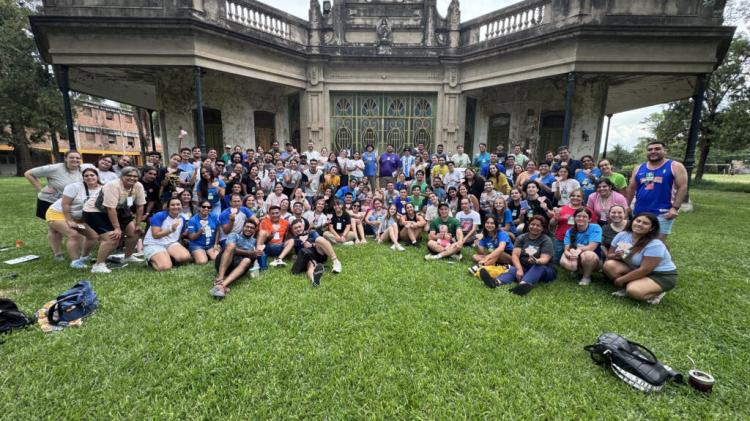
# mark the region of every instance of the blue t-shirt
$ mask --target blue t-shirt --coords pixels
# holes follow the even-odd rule
[[[579,183],[584,194],[583,203],[587,203],[588,196],[596,191],[596,181],[601,175],[601,171],[597,168],[595,168],[590,171],[590,176],[583,172],[583,170],[578,171],[575,176],[576,179]]]
[[[495,237],[485,236],[479,241],[479,245],[484,248],[491,252],[499,247],[500,243],[505,243],[505,249],[504,249],[506,253],[511,253],[513,249],[513,245],[511,239],[505,231],[497,231]]]
[[[240,233],[231,233],[227,239],[227,244],[234,244],[239,249],[245,251],[250,251],[255,249],[256,245],[256,241],[254,237],[247,237]]]
[[[513,224],[513,217],[512,213],[509,209],[505,208],[502,216],[498,215],[493,210],[493,216],[496,220],[496,225],[498,225],[498,231],[500,226],[504,227],[508,224],[510,224],[511,232],[515,232],[515,227]]]
[[[220,204],[221,198],[219,194],[219,188],[226,188],[224,181],[219,179],[220,180],[215,180],[218,182],[218,186],[213,186],[213,184],[207,188],[207,197],[200,198],[206,200],[211,203],[213,207],[217,207]],[[201,183],[204,181],[200,180],[196,185],[196,190],[200,195],[201,189]]]
[[[553,182],[557,180],[556,179],[554,175],[550,173],[548,173],[545,177],[541,178],[540,174],[535,174],[531,176],[529,180],[532,181],[539,179],[541,183],[549,187],[551,187]]]
[[[396,207],[399,214],[404,214],[405,212],[405,206],[407,203],[411,203],[411,200],[408,196],[403,202],[400,196],[393,201],[393,203]]]
[[[654,170],[649,170],[647,162],[638,167],[635,178],[637,192],[636,193],[634,210],[634,214],[645,212],[653,213],[658,215],[667,213],[672,206],[672,193],[674,181],[674,174],[672,170],[672,160],[668,160],[658,168]]]
[[[602,240],[602,228],[597,224],[590,222],[586,230],[582,232],[578,231],[576,235],[576,242],[577,246],[585,246],[591,243],[597,243],[601,244]],[[566,232],[564,240],[564,245],[570,245],[571,243],[570,237],[572,230],[577,229],[574,225]]]
[[[365,164],[364,175],[368,177],[373,177],[377,175],[377,155],[374,151],[372,152],[364,152],[362,155],[362,159]]]
[[[295,251],[298,252],[302,249],[305,241],[309,242],[309,243],[314,245],[316,239],[320,237],[320,235],[316,230],[311,230],[306,234],[304,234],[298,237],[295,237],[294,242]]]
[[[657,266],[654,268],[653,272],[661,272],[676,271],[676,266],[673,261],[671,255],[663,242],[657,238],[649,242],[644,248],[637,253],[628,255],[624,260],[630,267],[634,269],[640,267],[643,257],[657,257],[661,259]],[[613,248],[617,249],[620,243],[630,244],[632,248],[633,242],[632,233],[624,231],[616,235],[611,244]]]
[[[215,242],[215,233],[218,226],[218,219],[213,214],[209,214],[207,218],[208,219],[203,221],[206,223],[204,232],[200,237],[195,240],[190,240],[188,244],[192,247],[210,248],[214,246]],[[198,232],[203,226],[201,223],[201,218],[199,214],[195,214],[188,222],[188,233],[192,234]]]

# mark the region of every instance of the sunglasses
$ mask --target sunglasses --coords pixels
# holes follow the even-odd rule
[[[210,209],[213,207],[211,206],[201,206],[201,209]]]

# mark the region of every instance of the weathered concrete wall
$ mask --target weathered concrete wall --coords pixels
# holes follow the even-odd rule
[[[253,114],[256,110],[276,113],[275,124],[276,139],[283,143],[290,137],[287,94],[293,93],[276,85],[216,72],[210,72],[203,76],[202,83],[203,103],[205,108],[212,108],[221,111],[223,140],[225,145],[239,145],[245,148],[256,146]],[[160,108],[165,111],[165,120],[169,151],[177,151],[179,127],[183,127],[189,133],[182,146],[192,146],[196,143],[192,115],[194,106],[192,69],[166,71],[160,79],[158,96]]]
[[[490,143],[489,134],[489,122],[492,116],[498,114],[510,114],[509,144],[506,151],[516,142],[535,152],[539,138],[540,121],[542,113],[553,111],[565,111],[565,83],[561,78],[537,80],[518,84],[502,86],[482,90],[478,97],[473,154],[479,153],[479,143]],[[603,108],[606,102],[606,80],[599,78],[578,78],[573,103],[573,117],[571,129],[570,144],[571,153],[576,157],[586,154],[596,155],[603,117]],[[581,140],[584,129],[588,135],[588,141]]]

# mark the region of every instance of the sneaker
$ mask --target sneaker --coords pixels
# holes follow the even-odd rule
[[[277,258],[270,263],[269,266],[274,267],[281,266],[285,266],[286,264],[284,261],[278,258]]]
[[[138,258],[142,258],[144,257],[144,253],[142,252],[136,252],[135,254],[134,252],[132,256],[134,256]]]
[[[578,284],[578,285],[583,286],[587,286],[591,284],[591,278],[589,277],[582,277]]]
[[[54,255],[53,260],[56,262],[61,262],[65,261],[65,255],[63,254],[56,254],[58,255]]]
[[[395,244],[395,250],[400,251],[400,252],[405,251],[405,248],[399,244]]]
[[[106,263],[97,263],[92,266],[91,273],[111,273],[111,270],[107,267]]]
[[[87,255],[85,256],[83,256],[78,259],[79,260],[84,263],[88,263],[91,259],[91,257]]]
[[[498,283],[495,278],[490,275],[488,271],[484,268],[483,268],[479,270],[480,277],[481,279],[487,287],[492,288],[497,288],[498,284]]]
[[[355,242],[353,241],[349,241],[342,243],[342,245],[347,246],[351,246],[355,244]]]
[[[75,259],[77,260],[73,260],[70,264],[70,268],[77,269],[85,269],[87,266],[83,260],[84,259]]]
[[[463,257],[462,254],[453,254],[455,255],[451,255],[450,258],[456,261],[461,261]]]
[[[476,276],[476,273],[479,271],[480,267],[479,265],[475,265],[468,268],[469,273],[473,276]]]
[[[658,295],[646,301],[649,304],[654,305],[658,305],[666,294],[666,292],[663,292]]]
[[[209,290],[210,295],[217,299],[222,299],[225,297],[225,293],[223,289],[220,285],[215,286]]]
[[[143,263],[144,261],[144,259],[139,258],[134,255],[131,255],[131,256],[124,258],[122,262],[125,263]]]
[[[325,270],[323,264],[318,263],[315,267],[313,274],[312,285],[314,287],[318,287],[320,284],[321,278]]]
[[[394,244],[389,248],[394,251],[396,250],[396,244]]]
[[[432,254],[428,254],[424,256],[424,259],[428,261],[431,260],[437,260],[442,258],[443,257],[438,254],[434,255]]]
[[[611,295],[617,297],[627,297],[628,295],[627,291],[625,289],[621,289],[612,293]]]
[[[340,261],[341,260],[335,259],[337,260],[333,260],[332,268],[332,272],[335,273],[341,273],[342,269],[342,265]]]

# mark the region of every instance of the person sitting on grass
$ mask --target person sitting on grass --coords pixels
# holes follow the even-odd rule
[[[396,204],[391,204],[388,208],[381,224],[380,224],[378,233],[376,237],[379,244],[385,242],[392,242],[391,250],[398,251],[406,251],[399,243],[399,230],[398,223],[401,216],[397,210]]]
[[[514,243],[511,258],[512,264],[507,272],[495,278],[490,275],[486,269],[480,269],[480,277],[487,286],[491,288],[506,284],[510,284],[515,281],[520,284],[508,291],[521,296],[528,294],[535,285],[540,282],[552,282],[556,277],[556,270],[552,261],[553,249],[552,241],[546,233],[548,228],[546,219],[540,215],[536,215],[528,221],[528,232],[519,236]]]
[[[441,203],[438,207],[438,217],[432,220],[430,224],[429,240],[427,244],[430,254],[425,255],[425,260],[437,260],[446,257],[450,257],[455,260],[460,261],[462,258],[461,251],[464,244],[463,238],[463,234],[460,228],[458,220],[449,216],[449,209],[447,204]],[[443,244],[440,243],[438,234],[440,230],[440,225],[445,225],[453,238],[453,242],[447,245],[443,241]]]
[[[481,222],[481,218],[479,213],[471,208],[470,202],[468,198],[462,198],[460,203],[461,209],[460,211],[456,213],[455,217],[459,222],[463,236],[463,242],[466,244],[471,244],[474,242],[476,235],[480,228]]]
[[[355,244],[366,244],[367,242],[365,237],[364,224],[365,213],[361,207],[361,202],[357,201],[352,203],[350,209],[346,211],[349,215],[352,226],[352,230],[356,236]]]
[[[403,241],[408,241],[408,245],[417,246],[421,240],[426,222],[423,216],[416,212],[416,206],[412,203],[405,204],[405,213],[400,218],[399,225],[400,229],[399,234],[399,238]]]
[[[229,203],[229,208],[222,211],[218,219],[220,227],[220,245],[224,246],[229,235],[233,233],[241,233],[243,229],[245,220],[255,219],[251,210],[246,207],[242,206],[242,198],[240,194],[232,194]]]
[[[497,221],[492,215],[485,218],[482,232],[475,241],[475,246],[478,252],[471,258],[480,266],[487,266],[506,265],[511,263],[511,255],[513,248],[512,241],[507,233],[502,229],[498,229]]]
[[[591,221],[592,213],[588,208],[583,207],[576,210],[573,216],[574,220],[574,224],[567,232],[564,239],[564,250],[560,262],[560,266],[572,272],[581,271],[582,275],[578,285],[585,286],[591,284],[591,275],[601,267],[600,257],[601,253],[602,230],[600,226]]]
[[[146,202],[145,191],[142,184],[138,181],[140,172],[134,167],[126,167],[122,169],[120,178],[112,181],[102,187],[98,196],[91,196],[84,205],[83,210],[84,221],[99,235],[100,246],[97,255],[96,262],[91,268],[91,273],[110,273],[111,271],[106,264],[106,260],[110,253],[116,249],[124,235],[125,253],[124,263],[139,263],[144,261],[132,255],[142,231],[139,222],[142,218]],[[137,209],[134,216],[131,210],[133,205]]]
[[[188,223],[188,232],[187,237],[189,241],[189,249],[195,263],[199,265],[207,264],[209,260],[215,260],[220,250],[219,239],[219,224],[218,219],[212,212],[212,205],[208,200],[204,200],[199,203],[198,213],[191,218]]]
[[[334,212],[328,225],[327,229],[323,234],[324,238],[333,244],[352,245],[357,238],[351,227],[351,219],[348,213],[344,212],[343,205],[338,199],[334,205]]]
[[[277,206],[271,206],[268,212],[268,216],[262,220],[259,225],[259,231],[257,245],[258,249],[262,250],[264,253],[260,260],[260,265],[261,269],[267,269],[268,266],[274,267],[287,264],[282,260],[293,248],[294,242],[291,240],[284,240],[289,229],[289,222],[280,218],[280,208]],[[269,265],[267,261],[268,257],[277,257]]]
[[[191,254],[180,242],[181,235],[187,227],[187,220],[181,215],[182,205],[180,198],[173,198],[168,201],[167,210],[158,212],[149,220],[150,227],[144,238],[144,257],[154,270],[158,272],[166,271],[172,268],[174,263],[180,264],[191,261]]]
[[[324,211],[326,204],[323,199],[318,199],[315,203],[315,207],[313,210],[309,210],[303,213],[303,217],[308,223],[314,229],[320,233],[322,233],[326,231],[328,223],[328,219]]]
[[[648,213],[641,213],[636,215],[625,230],[615,236],[604,266],[604,273],[620,289],[612,295],[619,296],[626,296],[655,305],[659,303],[667,292],[675,288],[677,281],[677,268],[666,245],[658,238],[660,230],[659,222],[656,215]]]
[[[231,232],[226,241],[226,246],[217,258],[215,263],[217,275],[214,281],[214,287],[210,290],[210,294],[216,298],[223,298],[229,290],[230,285],[245,274],[252,266],[255,261],[264,253],[257,249],[255,237],[257,226],[256,222],[252,220],[246,220],[243,225],[240,233]]]
[[[329,257],[332,261],[332,273],[340,273],[342,269],[341,263],[338,259],[334,250],[330,243],[322,236],[313,230],[306,233],[304,230],[304,223],[300,220],[294,220],[291,225],[292,234],[294,235],[293,242],[297,257],[291,269],[292,274],[306,273],[315,288],[320,285],[320,281],[325,269],[323,265]]]
[[[609,254],[612,241],[616,235],[625,230],[628,223],[625,208],[619,205],[614,205],[609,209],[609,213],[606,225],[603,226],[602,241],[602,255],[606,258]]]

